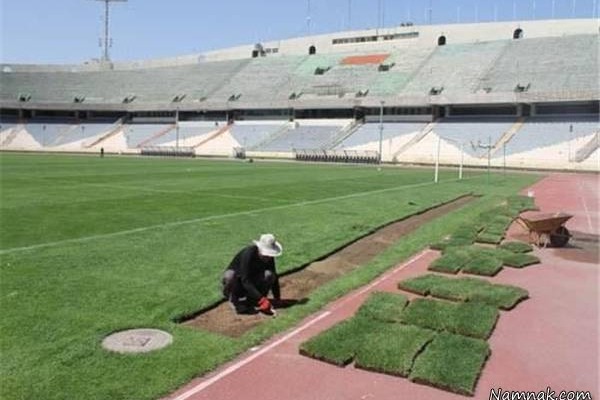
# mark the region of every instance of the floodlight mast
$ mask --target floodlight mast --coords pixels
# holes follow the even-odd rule
[[[104,33],[103,42],[103,52],[102,61],[106,62],[110,61],[109,50],[109,42],[111,39],[109,33],[109,11],[111,2],[126,2],[129,0],[95,0],[105,3]]]

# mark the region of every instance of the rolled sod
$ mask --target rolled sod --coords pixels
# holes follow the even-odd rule
[[[405,310],[402,316],[403,323],[440,331],[445,331],[466,336],[483,339],[487,339],[491,334],[494,328],[499,315],[497,308],[477,302],[457,303],[427,299],[414,299]]]
[[[447,333],[440,333],[435,338],[416,359],[410,374],[410,379],[415,382],[422,383],[461,394],[472,396],[477,382],[486,360],[490,353],[489,346],[485,341]]]
[[[397,322],[401,321],[401,314],[408,303],[408,299],[404,295],[384,292],[376,292],[371,295],[360,308],[357,313],[357,316],[384,322]]]
[[[415,358],[421,351],[436,335],[434,331],[412,326],[393,323],[380,324],[372,332],[365,335],[363,344],[357,351],[355,367],[397,376],[408,377]]]

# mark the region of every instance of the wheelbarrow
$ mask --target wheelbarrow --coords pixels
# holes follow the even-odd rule
[[[556,247],[564,247],[568,242],[571,236],[570,232],[563,224],[570,219],[572,215],[560,212],[555,213],[529,213],[525,216],[521,216],[516,220],[529,231],[529,242],[535,244],[539,247],[545,247],[549,245]]]

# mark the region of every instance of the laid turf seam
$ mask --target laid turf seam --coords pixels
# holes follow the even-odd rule
[[[490,347],[486,340],[493,329],[486,331],[489,335],[468,335],[460,330],[445,329],[445,320],[441,317],[441,324],[420,324],[420,318],[428,312],[425,308],[416,314],[416,319],[394,322],[375,319],[365,311],[386,301],[400,305],[406,298],[393,293],[375,292],[366,300],[358,311],[349,319],[342,321],[302,343],[299,347],[299,354],[343,368],[350,365],[363,370],[406,378],[413,382],[431,386],[455,393],[472,396],[485,364],[491,352]],[[481,307],[489,309],[483,313],[488,315],[486,324],[495,326],[499,316],[497,309],[493,307],[493,322],[490,318],[492,308],[484,305],[447,303],[430,300],[419,299],[411,301],[402,314],[408,313],[411,306],[424,305],[434,305],[440,311],[456,311],[463,306],[462,314],[450,315],[451,319],[466,322],[470,313],[469,307]],[[435,309],[431,309],[431,315],[439,316]],[[484,315],[474,311],[473,315]],[[461,326],[461,322],[457,322],[456,327]]]
[[[426,186],[440,185],[434,182],[422,182],[417,184],[405,185],[390,188],[380,189],[340,196],[336,196],[322,199],[303,201],[296,203],[261,208],[250,210],[191,219],[187,220],[171,222],[109,233],[77,238],[68,239],[52,242],[44,243],[28,246],[18,247],[0,250],[0,255],[51,247],[55,247],[68,244],[78,243],[139,233],[154,230],[181,226],[247,215],[268,211],[272,211],[295,207],[318,204],[366,196],[394,191]],[[452,179],[443,183],[450,183],[458,181],[460,179]],[[473,179],[476,177],[462,178],[462,180]]]
[[[487,342],[479,339],[475,339],[448,333],[441,333],[433,340],[415,361],[409,377],[410,381],[417,383],[468,396],[473,396],[475,389],[480,378],[486,363],[491,355],[491,350]],[[478,345],[479,349],[468,353],[463,352],[454,355],[456,357],[450,357],[446,354],[440,354],[440,343],[445,342],[471,343],[473,348]],[[459,377],[455,377],[454,382],[451,382],[452,378],[448,373],[440,373],[440,369],[444,368],[452,374],[454,371],[460,374],[459,367],[464,369],[469,367],[471,368],[470,375]],[[446,350],[452,351],[454,346],[445,345]],[[457,365],[447,367],[448,363]],[[455,380],[460,378],[460,382]],[[458,360],[457,357],[462,359]]]
[[[389,226],[409,219],[413,217],[418,216],[461,200],[467,198],[471,198],[478,197],[471,193],[467,193],[447,201],[436,204],[430,207],[425,208],[414,213],[389,222],[373,228],[361,235],[356,237],[350,241],[345,243],[329,252],[295,268],[288,270],[280,276],[285,276],[304,269],[313,263],[323,260],[344,249],[366,237],[371,235]]]
[[[437,335],[435,331],[411,325],[391,323],[389,329],[395,330],[395,332],[386,333],[385,337],[381,337],[381,332],[365,333],[365,342],[356,352],[354,363],[355,368],[406,378],[410,375],[415,360],[417,356],[427,344],[434,340]],[[378,343],[370,343],[369,340],[375,338],[380,339]],[[385,350],[387,357],[377,352],[382,350],[382,345]],[[418,335],[417,339],[410,340],[409,334]],[[373,350],[373,346],[378,347],[374,354],[369,354]],[[382,362],[382,359],[387,359],[387,361]],[[388,342],[392,337],[392,343]],[[390,358],[389,354],[394,354]]]
[[[437,336],[437,334],[430,339],[430,340],[425,343],[424,344],[414,356],[412,360],[411,365],[408,376],[410,376],[410,373],[412,373],[416,360],[418,359],[420,355],[424,353],[428,346],[434,341]]]
[[[528,291],[516,286],[492,283],[484,279],[468,277],[452,278],[434,274],[427,274],[407,279],[398,283],[397,287],[401,290],[414,293],[423,296],[429,296],[447,300],[465,302],[469,301],[478,302],[482,302],[496,307],[503,310],[511,310],[518,304],[529,297]]]

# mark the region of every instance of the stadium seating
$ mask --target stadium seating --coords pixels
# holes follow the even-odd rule
[[[479,88],[491,87],[494,92],[513,92],[517,85],[529,86],[528,92],[593,91],[598,92],[598,35],[574,35],[572,36],[524,39],[509,42],[501,57],[494,64],[487,74],[482,78]]]
[[[314,125],[300,123],[292,127],[281,135],[276,137],[271,141],[260,146],[262,147],[255,149],[259,151],[278,152],[290,152],[296,149],[314,149],[327,148],[327,146],[336,135],[343,127],[343,125]]]
[[[501,55],[508,42],[504,41],[493,41],[468,44],[445,45],[437,47],[427,60],[420,68],[412,80],[405,86],[404,93],[429,94],[432,87],[443,88],[443,94],[456,94],[475,93],[479,87],[483,75]]]
[[[598,33],[558,35],[549,29],[547,36],[512,38],[509,31],[504,40],[459,42],[449,32],[447,44],[437,46],[421,37],[417,40],[384,40],[335,42],[325,51],[314,54],[299,53],[294,46],[271,48],[253,59],[235,51],[178,59],[75,66],[4,65],[0,74],[0,101],[10,105],[8,114],[0,123],[0,147],[11,150],[97,151],[101,146],[115,152],[141,153],[142,147],[164,155],[185,146],[198,155],[230,156],[241,150],[266,156],[287,157],[296,150],[298,159],[379,161],[379,123],[362,123],[362,115],[371,118],[385,100],[387,116],[440,115],[446,106],[446,117],[428,122],[386,122],[383,127],[382,156],[384,161],[433,163],[439,138],[441,162],[452,164],[461,159],[472,165],[486,164],[484,147],[491,141],[494,162],[506,154],[508,164],[521,167],[543,165],[550,168],[571,168],[574,163],[593,170],[592,159],[598,152],[593,139],[599,132],[597,117],[544,117],[545,113],[595,113],[599,91]],[[133,121],[123,125],[102,120],[80,120],[76,118],[101,118],[102,114]],[[175,112],[180,112],[179,124],[163,122]],[[152,124],[148,111],[165,112]],[[228,121],[186,121],[210,116]],[[295,116],[295,123],[285,120],[285,115]],[[535,117],[519,118],[520,111]],[[357,120],[341,120],[355,114]]]
[[[51,144],[53,146],[60,146],[82,141],[89,138],[102,134],[109,130],[112,126],[112,124],[100,123],[87,123],[75,125],[70,129],[65,132],[65,134],[61,135],[56,141]]]
[[[203,62],[185,65],[74,72],[66,70],[14,71],[1,73],[0,99],[16,101],[20,93],[30,95],[32,102],[120,104],[124,102],[169,104],[173,102],[191,103],[206,101],[225,102],[229,100],[255,104],[277,104],[288,99],[292,94],[340,96],[365,92],[369,95],[400,95],[404,96],[429,95],[432,88],[441,89],[441,94],[451,96],[480,93],[494,93],[514,94],[519,85],[528,93],[585,92],[598,92],[598,35],[572,35],[568,36],[455,44],[433,47],[407,47],[391,51],[384,62],[389,70],[381,72],[378,64],[343,64],[343,60],[358,54],[349,53],[306,55],[279,55],[249,59]],[[315,73],[318,68],[322,73]]]
[[[69,134],[69,132],[76,129],[77,125],[72,124],[45,122],[30,122],[25,127],[26,131],[43,147],[49,147],[57,145],[57,142],[65,135]]]
[[[434,133],[450,144],[460,148],[462,142],[464,152],[474,157],[483,156],[487,154],[487,149],[478,147],[478,143],[484,146],[495,145],[505,132],[509,130],[515,122],[514,118],[495,119],[485,118],[466,118],[452,117],[439,120],[434,129]]]
[[[518,132],[507,144],[506,149],[507,155],[526,152],[563,143],[566,149],[568,141],[578,138],[589,136],[599,131],[600,127],[597,117],[575,117],[571,118],[565,117],[537,117],[528,119]]]
[[[128,148],[136,148],[145,141],[151,139],[153,135],[158,133],[169,128],[169,125],[163,124],[133,124],[124,126],[124,132],[127,142]]]
[[[305,56],[277,56],[269,58],[256,58],[251,61],[228,80],[227,84],[218,89],[211,97],[216,100],[223,101],[227,101],[233,96],[241,95],[240,98],[242,101],[263,102],[269,102],[279,100],[287,100],[291,90],[291,72],[304,60]]]
[[[171,103],[176,95],[186,95],[181,101],[188,102],[199,101],[207,97],[225,83],[230,77],[247,64],[249,60],[232,60],[170,67],[144,68],[125,70],[82,72],[48,71],[34,72],[19,72],[3,73],[0,88],[0,98],[15,101],[18,93],[29,93],[32,101],[73,103],[76,96],[86,103],[122,103],[127,96],[132,96],[136,102],[158,102]]]
[[[263,122],[248,123],[240,122],[234,124],[230,127],[229,134],[240,144],[238,146],[246,149],[251,148],[259,144],[270,136],[285,128],[287,125],[287,121],[285,122],[276,122],[268,124]]]
[[[0,122],[0,133],[3,132],[4,132],[17,126],[17,124],[15,123],[10,123]]]
[[[178,128],[175,126],[164,134],[159,136],[152,140],[149,140],[144,143],[144,147],[150,146],[188,146],[195,142],[197,142],[199,138],[203,137],[210,133],[219,129],[219,125],[216,125],[215,122],[205,122],[203,123],[179,123]]]
[[[386,60],[386,64],[394,66],[387,71],[378,73],[374,80],[369,86],[371,95],[392,95],[401,93],[409,82],[413,79],[414,75],[421,69],[421,65],[426,62],[432,54],[434,50],[429,47],[409,49],[403,51],[396,51],[392,53],[390,57]]]
[[[378,150],[378,146],[380,133],[380,123],[366,123],[346,139],[337,145],[334,149],[361,149]],[[425,123],[410,123],[384,123],[382,134],[383,141],[387,141],[390,139],[412,133],[419,132],[425,125]]]

